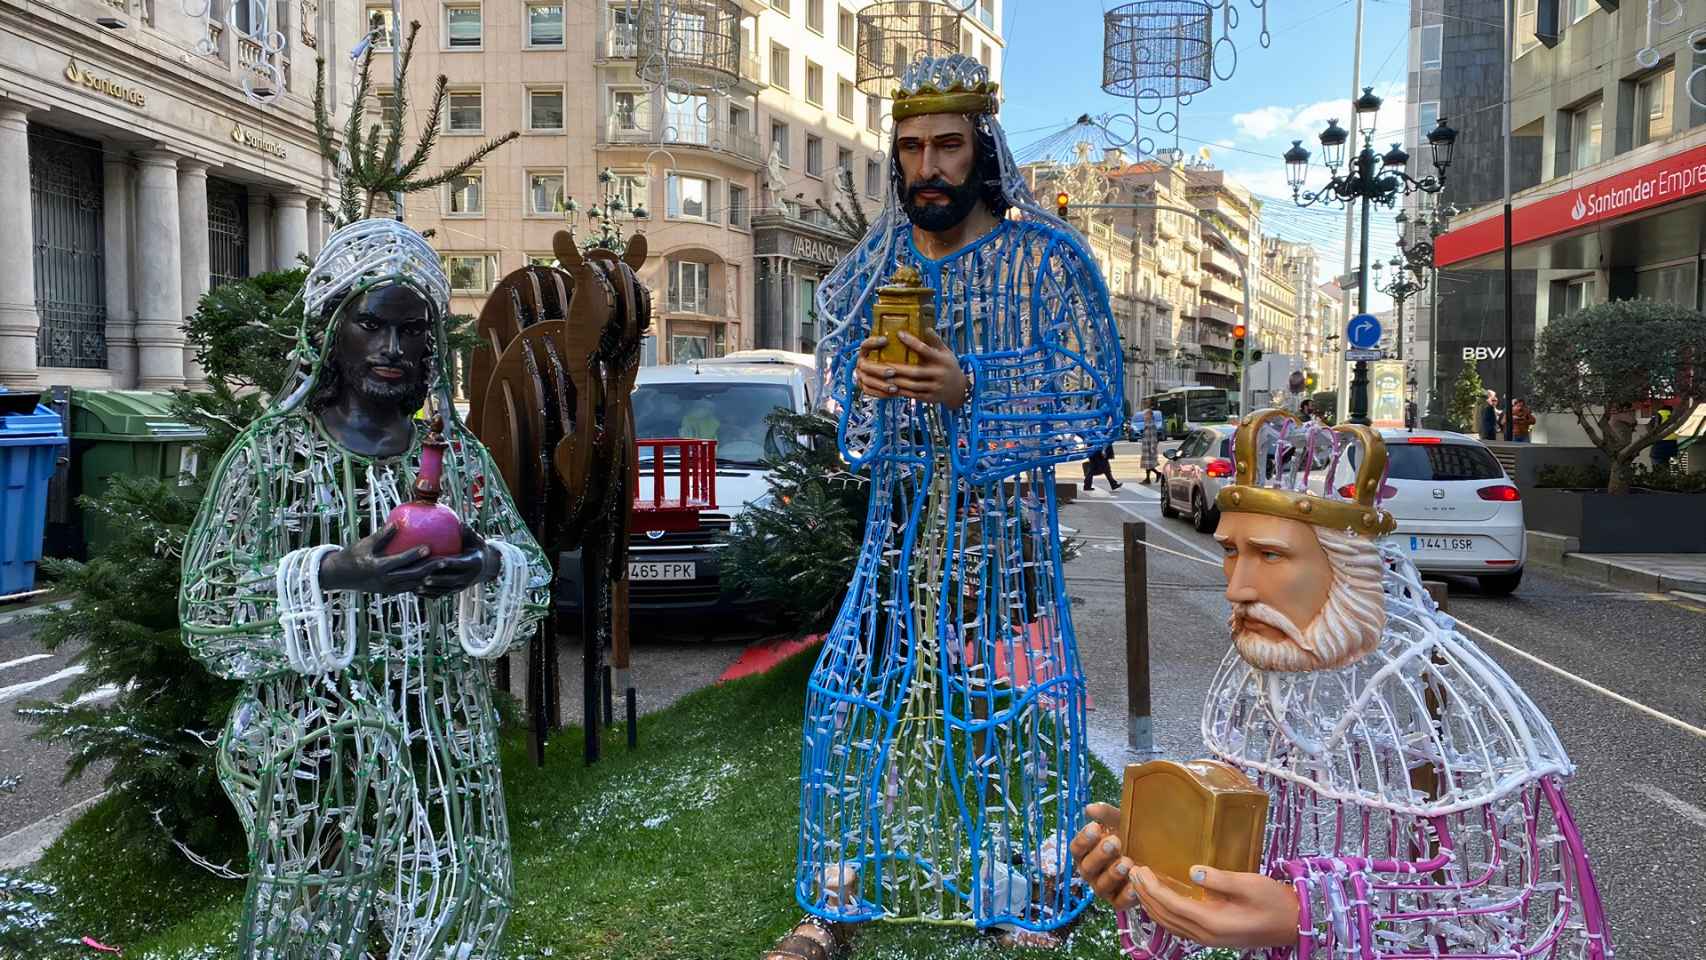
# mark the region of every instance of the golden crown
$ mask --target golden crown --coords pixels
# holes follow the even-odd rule
[[[1378,507],[1378,498],[1388,459],[1386,447],[1378,433],[1367,425],[1343,424],[1329,430],[1301,425],[1295,416],[1279,408],[1254,411],[1241,421],[1234,438],[1235,484],[1222,488],[1216,499],[1221,511],[1264,514],[1352,532],[1373,538],[1394,530],[1396,522],[1392,515]],[[1262,428],[1276,420],[1300,426],[1308,433],[1329,433],[1336,449],[1347,440],[1361,447],[1363,454],[1353,486],[1354,500],[1336,499],[1282,487],[1265,485],[1261,468],[1272,466],[1276,474],[1286,466],[1272,463],[1277,457],[1261,455]],[[1293,444],[1307,458],[1313,454],[1312,443]]]
[[[943,57],[923,57],[907,67],[893,96],[892,118],[897,122],[912,116],[947,113],[966,114],[994,114],[998,108],[998,85],[988,79],[988,69],[975,59],[963,54],[953,54]]]

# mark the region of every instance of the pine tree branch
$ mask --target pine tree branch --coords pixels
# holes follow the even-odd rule
[[[422,128],[419,142],[415,151],[398,172],[399,178],[405,181],[412,179],[422,169],[436,144],[441,128],[442,113],[448,96],[448,77],[442,74],[437,77],[432,101],[426,121]]]
[[[395,170],[406,134],[404,120],[407,102],[406,83],[400,81],[393,92],[393,109],[391,117],[387,118],[390,125],[389,135],[382,161],[384,170],[388,172]],[[421,25],[419,21],[411,21],[409,34],[401,55],[398,77],[405,81],[408,75],[417,38]]]
[[[519,137],[519,131],[511,131],[488,142],[454,166],[437,175],[420,180],[405,181],[400,186],[404,192],[415,192],[434,188],[463,175],[493,151]]]

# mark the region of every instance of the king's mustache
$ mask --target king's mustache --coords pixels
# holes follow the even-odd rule
[[[1232,604],[1231,625],[1235,634],[1243,630],[1247,622],[1256,622],[1264,624],[1279,631],[1296,645],[1307,648],[1304,640],[1303,631],[1284,613],[1266,604],[1257,603],[1236,603]]]
[[[950,183],[941,177],[936,177],[929,180],[917,182],[907,187],[904,199],[909,203],[916,202],[919,193],[926,191],[935,191],[950,197],[964,186]]]

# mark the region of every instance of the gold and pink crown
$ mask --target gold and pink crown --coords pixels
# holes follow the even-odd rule
[[[1346,423],[1332,428],[1302,424],[1291,414],[1278,408],[1254,411],[1242,420],[1234,436],[1235,483],[1222,488],[1216,498],[1221,511],[1256,513],[1349,531],[1372,538],[1388,533],[1397,525],[1394,517],[1378,505],[1388,461],[1387,449],[1378,432],[1367,426]],[[1337,497],[1331,477],[1348,445],[1359,447],[1362,453],[1349,499]],[[1325,496],[1308,492],[1308,472],[1315,467],[1317,450],[1326,455]]]

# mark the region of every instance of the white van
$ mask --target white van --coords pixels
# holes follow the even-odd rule
[[[726,595],[718,572],[719,535],[727,532],[746,505],[769,494],[765,458],[779,456],[791,438],[778,437],[766,418],[778,407],[801,413],[811,410],[818,399],[814,366],[809,355],[793,354],[784,356],[728,357],[640,369],[632,401],[637,438],[696,438],[717,440],[716,509],[701,513],[699,530],[686,533],[632,530],[629,555],[630,609],[636,615],[747,615],[758,608],[752,601]],[[651,449],[640,447],[640,496],[651,495]],[[579,595],[578,584],[559,583],[559,604],[573,606]],[[666,455],[666,498],[675,495],[676,460]]]

